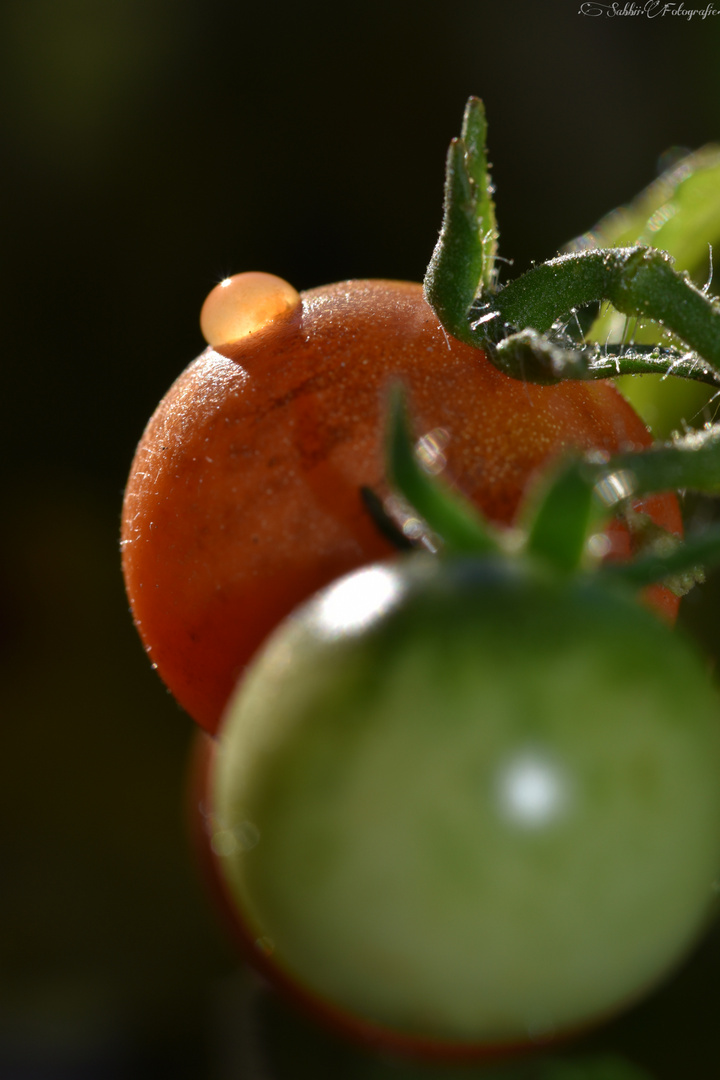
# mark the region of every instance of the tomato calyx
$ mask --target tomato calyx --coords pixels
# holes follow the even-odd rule
[[[601,248],[586,244],[535,266],[516,279],[499,286],[496,264],[498,236],[485,143],[487,125],[482,101],[472,96],[467,103],[460,137],[452,141],[447,158],[443,225],[423,283],[426,297],[446,329],[462,341],[483,349],[498,368],[510,376],[547,386],[568,379],[606,379],[622,374],[656,373],[676,375],[720,387],[720,303],[692,283],[687,274],[675,271],[671,255],[645,244]],[[608,348],[607,341],[587,333],[599,300],[610,302],[621,315],[657,324],[657,341]],[[687,168],[703,168],[699,154]]]
[[[704,577],[703,566],[720,562],[720,527],[708,529],[683,541],[636,511],[632,504],[642,497],[674,488],[716,494],[720,492],[720,427],[716,426],[650,449],[615,455],[567,453],[548,468],[526,495],[519,517],[519,528],[501,529],[487,522],[474,505],[439,476],[427,472],[416,451],[401,384],[394,385],[389,396],[386,454],[389,483],[422,520],[415,532],[415,547],[421,539],[429,549],[455,556],[492,556],[539,561],[561,574],[590,573],[602,575],[609,585],[615,583],[637,588],[661,582],[681,596]],[[611,517],[622,514],[633,539],[631,559],[624,561],[603,561],[608,546],[602,531]],[[386,519],[396,522],[398,535],[405,540],[402,523],[397,521],[396,502],[381,504],[375,495],[377,515],[383,507]]]

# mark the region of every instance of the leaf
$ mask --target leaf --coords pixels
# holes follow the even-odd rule
[[[646,188],[629,204],[609,213],[590,231],[567,245],[566,251],[579,251],[600,247],[648,244],[665,251],[673,257],[677,269],[688,271],[697,284],[704,286],[710,275],[711,245],[720,242],[720,146],[708,145],[679,160]],[[666,437],[686,418],[692,419],[707,403],[711,393],[703,388],[674,378],[668,380],[653,376],[642,379],[620,379],[618,386],[658,437]],[[629,334],[635,344],[653,344],[663,342],[662,330],[655,324],[641,321],[629,321],[606,303],[587,335],[587,341],[616,342]]]
[[[608,214],[590,231],[567,245],[566,251],[581,251],[589,248],[649,245],[665,251],[673,257],[677,269],[694,272],[708,264],[708,244],[720,240],[720,146],[709,145],[684,157],[641,192],[631,203]]]
[[[599,515],[594,497],[594,483],[587,478],[585,462],[581,459],[571,457],[545,473],[523,507],[524,524],[527,531],[526,550],[562,571],[572,572],[579,568],[585,555],[588,536]]]

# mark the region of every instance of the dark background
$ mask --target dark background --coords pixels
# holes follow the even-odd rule
[[[581,16],[578,1],[366,0],[361,3],[262,4],[208,0],[6,0],[0,11],[0,306],[3,324],[2,368],[0,596],[0,1078],[116,1077],[244,1077],[227,1044],[237,986],[236,960],[215,922],[189,857],[183,815],[183,785],[192,727],[151,672],[131,625],[119,572],[117,532],[124,479],[144,424],[171,381],[203,346],[196,319],[207,291],[226,274],[252,268],[280,274],[299,288],[360,276],[421,279],[439,228],[445,151],[471,92],[485,98],[503,254],[520,269],[545,258],[652,179],[662,152],[720,139],[720,17]],[[696,1075],[713,1003],[698,972],[716,970],[712,943],[660,1000],[604,1036],[660,1076]]]

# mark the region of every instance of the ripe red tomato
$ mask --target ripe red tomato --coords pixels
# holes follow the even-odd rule
[[[566,445],[610,451],[647,446],[651,438],[637,415],[609,383],[565,383],[556,387],[530,386],[499,373],[478,351],[447,336],[424,298],[420,284],[383,281],[350,281],[308,291],[295,302],[284,292],[270,322],[245,323],[241,339],[206,350],[175,382],[149,422],[132,465],[123,508],[122,543],[125,580],[137,628],[153,663],[180,704],[206,729],[213,732],[237,678],[263,639],[299,602],[340,575],[392,552],[361,501],[361,487],[384,493],[384,396],[389,380],[401,377],[407,388],[412,419],[435,463],[495,523],[511,524],[530,477],[551,457]],[[656,522],[675,533],[682,529],[675,497],[665,496],[644,503]],[[666,591],[660,603],[672,612],[677,602]],[[213,316],[213,333],[231,332]],[[612,543],[628,543],[616,528]]]

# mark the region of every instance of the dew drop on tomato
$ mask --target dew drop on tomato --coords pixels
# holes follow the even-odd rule
[[[225,279],[212,290],[204,302],[200,317],[201,330],[208,344],[214,346],[236,341],[259,330],[278,316],[288,312],[300,302],[299,293],[285,279],[263,272],[244,272]]]

